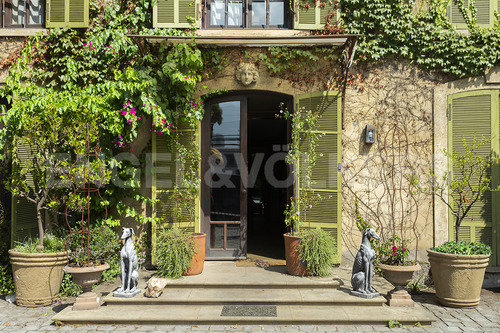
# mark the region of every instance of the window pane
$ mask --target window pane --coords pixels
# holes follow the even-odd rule
[[[42,0],[31,0],[29,4],[30,11],[29,12],[29,24],[42,24],[42,17],[43,11],[42,4]]]
[[[12,20],[11,24],[15,25],[19,24],[20,26],[23,22],[23,17],[25,12],[25,8],[24,6],[25,2],[22,0],[12,0]]]
[[[242,15],[243,11],[243,5],[242,0],[228,0],[228,25],[231,26],[242,26],[243,19]]]
[[[225,25],[225,0],[212,0],[211,3],[211,16],[210,21],[211,25]]]
[[[209,180],[210,184],[211,210],[210,215],[212,221],[240,221],[240,196],[241,178],[238,160],[240,157],[241,146],[240,137],[240,101],[231,101],[214,104],[211,111],[211,125],[212,129],[211,140],[211,155],[209,159],[210,170],[211,176]]]
[[[227,244],[226,244],[228,249],[239,249],[240,247],[241,240],[240,239],[240,226],[239,224],[237,225],[227,225]]]
[[[284,23],[284,1],[282,0],[270,0],[270,25],[283,25]]]
[[[265,0],[253,0],[252,3],[252,25],[266,25],[266,4]]]

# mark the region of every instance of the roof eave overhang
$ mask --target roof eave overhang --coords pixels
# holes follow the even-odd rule
[[[352,34],[345,34],[341,35],[324,35],[302,36],[288,36],[284,37],[264,36],[250,36],[246,37],[234,36],[165,36],[143,35],[129,35],[130,37],[146,39],[150,43],[194,43],[200,47],[210,48],[231,47],[269,47],[273,46],[280,47],[304,47],[327,46],[344,46],[346,42],[353,39],[357,40],[360,35]]]

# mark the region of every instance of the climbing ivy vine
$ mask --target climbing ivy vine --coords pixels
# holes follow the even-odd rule
[[[402,56],[429,70],[436,70],[456,77],[460,77],[479,74],[498,63],[500,56],[500,28],[498,24],[498,14],[494,28],[481,28],[476,25],[477,13],[473,2],[466,6],[464,0],[450,0],[456,2],[465,18],[468,26],[468,32],[457,31],[446,16],[446,9],[449,0],[431,0],[423,2],[419,10],[414,0],[341,0],[343,22],[347,32],[360,34],[361,38],[358,47],[358,60],[375,61],[392,56]]]

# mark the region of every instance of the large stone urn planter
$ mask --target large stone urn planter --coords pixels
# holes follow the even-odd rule
[[[387,297],[389,306],[414,306],[414,302],[411,297],[408,293],[403,287],[412,280],[413,274],[416,271],[420,270],[421,266],[417,263],[416,265],[408,266],[399,266],[380,264],[376,265],[384,272],[385,279],[392,283],[395,287],[393,290],[389,291]]]
[[[68,252],[44,253],[27,253],[17,252],[12,249],[8,251],[12,268],[16,294],[16,304],[21,306],[30,307],[35,307],[51,305],[56,302],[63,277],[63,268],[68,262]]]
[[[300,242],[301,238],[300,236],[292,236],[288,234],[284,234],[285,251],[286,263],[286,267],[288,274],[296,276],[307,276],[311,275],[307,269],[306,264],[299,259],[299,254],[297,250]]]
[[[100,280],[102,272],[110,267],[108,263],[103,263],[105,264],[95,266],[85,267],[64,266],[64,272],[71,274],[74,283],[81,286],[83,293],[78,296],[73,306],[73,310],[97,310],[100,306],[100,300],[97,294],[92,291],[92,286]]]
[[[437,300],[442,304],[446,306],[453,307],[474,308],[479,304],[481,290],[486,268],[489,261],[490,255],[460,255],[436,252],[431,250],[427,250],[430,265],[435,287]]]
[[[195,253],[191,259],[191,267],[186,270],[182,275],[196,275],[201,274],[204,268],[205,254],[205,245],[206,233],[193,233],[192,236],[195,242]]]

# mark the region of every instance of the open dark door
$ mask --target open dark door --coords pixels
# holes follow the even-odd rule
[[[206,258],[213,260],[246,258],[247,236],[247,147],[246,143],[247,137],[247,100],[245,96],[235,96],[211,100],[206,105],[205,116],[202,122],[202,163],[201,174],[202,188],[201,197],[202,229],[207,235],[206,248]]]

